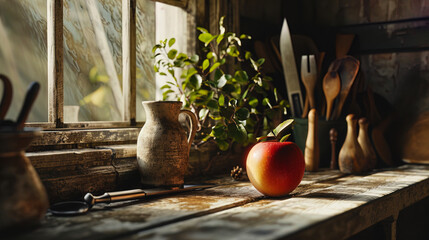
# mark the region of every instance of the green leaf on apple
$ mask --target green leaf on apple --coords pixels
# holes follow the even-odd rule
[[[288,134],[284,136],[280,139],[280,142],[284,142],[287,141],[287,140],[290,136],[292,134]]]
[[[268,134],[268,136],[273,136],[277,138],[275,139],[281,139],[292,127],[294,120],[292,119],[288,119],[278,125],[275,129],[273,129],[271,133]]]

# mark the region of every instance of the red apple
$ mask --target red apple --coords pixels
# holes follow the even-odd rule
[[[300,183],[303,177],[305,169],[305,163],[303,153],[294,142],[259,142],[249,152],[246,163],[246,169],[249,178],[254,187],[264,195],[275,197],[283,196],[293,191]]]

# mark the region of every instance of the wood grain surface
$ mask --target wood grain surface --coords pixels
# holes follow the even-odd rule
[[[145,200],[124,202],[101,206],[96,206],[88,214],[74,217],[58,217],[48,214],[40,227],[31,232],[18,236],[17,239],[24,239],[30,237],[34,239],[57,239],[59,235],[63,239],[206,239],[230,238],[239,239],[309,239],[315,236],[319,239],[334,239],[345,238],[361,231],[379,222],[390,219],[388,226],[394,226],[401,210],[406,207],[429,196],[429,166],[421,165],[406,165],[393,169],[386,169],[360,176],[343,174],[336,170],[327,170],[311,173],[306,173],[300,186],[288,196],[280,198],[267,198],[255,190],[249,182],[237,182],[228,177],[216,178],[206,182],[219,184],[214,188]],[[395,228],[386,229],[394,240]]]

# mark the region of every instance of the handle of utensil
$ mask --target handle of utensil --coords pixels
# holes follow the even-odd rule
[[[101,203],[109,203],[130,200],[134,200],[144,198],[148,196],[163,195],[171,193],[179,192],[183,192],[193,190],[209,188],[215,185],[187,185],[183,188],[164,189],[160,188],[148,189],[137,189],[121,191],[111,192],[104,193],[104,194],[99,196],[95,196],[91,193],[87,193],[84,198],[85,202],[91,207],[96,204]]]
[[[3,83],[3,94],[0,106],[0,120],[3,120],[10,106],[13,94],[11,82],[10,81],[5,75],[1,74],[0,75],[0,79]]]
[[[292,103],[293,104],[294,116],[302,116],[302,111],[303,113],[302,106],[301,93],[299,92],[295,93],[291,93]]]
[[[28,116],[32,106],[38,94],[40,88],[40,84],[37,82],[33,82],[30,86],[28,90],[25,98],[24,103],[18,117],[17,122],[17,130],[21,130],[24,126],[26,120]]]
[[[86,202],[91,206],[92,206],[99,203],[109,203],[121,201],[138,199],[143,198],[147,196],[147,194],[144,190],[140,189],[132,189],[134,190],[119,191],[115,192],[111,192],[103,193],[105,194],[99,196],[95,196],[91,193],[87,193],[84,198],[85,202]]]

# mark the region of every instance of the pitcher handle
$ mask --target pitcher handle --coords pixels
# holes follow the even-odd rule
[[[190,132],[188,136],[188,152],[190,151],[192,143],[196,134],[196,132],[198,129],[198,121],[196,116],[192,111],[184,109],[182,109],[181,111],[180,109],[180,114],[184,114],[189,116],[191,120],[190,123],[191,123]]]

